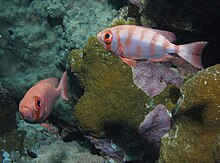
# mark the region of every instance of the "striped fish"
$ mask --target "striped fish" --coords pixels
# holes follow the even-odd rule
[[[181,45],[176,45],[172,43],[176,40],[175,34],[171,32],[142,27],[143,26],[129,25],[122,25],[108,28],[98,33],[97,37],[99,41],[104,48],[120,57],[122,60],[131,66],[136,66],[136,60],[147,60],[150,62],[167,62],[172,60],[173,58],[172,54],[176,53],[185,60],[192,65],[198,68],[202,69],[203,67],[201,59],[201,54],[203,49],[208,42],[203,41],[197,42]]]

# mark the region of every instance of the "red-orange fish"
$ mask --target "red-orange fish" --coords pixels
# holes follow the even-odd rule
[[[57,78],[49,78],[42,80],[28,90],[24,97],[20,102],[19,107],[19,111],[24,120],[30,123],[40,123],[47,119],[51,112],[53,108],[55,101],[60,95],[63,99],[67,100],[69,99],[67,93],[67,72],[65,71],[59,83]]]
[[[136,66],[136,60],[147,60],[151,62],[164,62],[171,61],[173,58],[172,54],[175,53],[194,66],[198,68],[203,68],[201,60],[201,54],[203,49],[208,42],[203,41],[197,42],[181,45],[176,45],[170,42],[174,42],[176,38],[174,34],[170,32],[148,28],[140,26],[130,25],[122,25],[109,28],[106,29],[97,34],[98,39],[102,46],[109,51],[117,55],[121,58],[127,63],[132,66]]]

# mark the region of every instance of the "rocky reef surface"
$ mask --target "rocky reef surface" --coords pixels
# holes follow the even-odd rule
[[[2,1],[0,8],[0,22],[1,26],[0,33],[0,68],[1,84],[3,88],[9,91],[11,96],[16,100],[20,100],[28,89],[34,84],[41,79],[51,77],[60,77],[65,66],[66,55],[67,55],[70,49],[83,47],[88,37],[95,34],[102,29],[108,26],[109,22],[119,14],[110,4],[105,1],[100,2],[91,0],[89,1],[75,1],[69,0],[65,1],[61,0],[44,0],[46,1],[36,0],[32,1],[26,0],[14,0],[12,1]],[[74,118],[71,114],[72,110],[72,105],[64,104],[61,100],[56,107],[54,114],[69,123],[75,124]]]
[[[24,125],[20,119],[16,119],[16,112],[19,101],[28,89],[40,80],[45,78],[52,77],[60,78],[63,72],[66,68],[66,57],[70,49],[83,47],[88,37],[95,34],[102,29],[108,26],[112,19],[118,16],[118,12],[111,4],[106,1],[89,1],[55,0],[14,0],[10,1],[1,1],[0,10],[0,22],[1,26],[0,31],[0,109],[0,149],[8,151],[10,155],[14,160],[18,160],[23,153],[23,148],[34,150],[44,143],[48,145],[54,140],[54,136],[45,131],[39,126],[35,126]],[[63,100],[58,100],[52,115],[57,126],[60,119],[72,126],[76,126],[74,115],[72,114],[75,101],[64,103]],[[77,99],[77,93],[69,92],[69,95]],[[19,125],[20,130],[16,133],[16,129]],[[25,129],[25,132],[19,131]],[[19,154],[13,151],[19,151]],[[2,157],[0,157],[0,162],[2,161]],[[15,138],[19,135],[19,139]],[[0,154],[4,153],[1,150]]]
[[[88,149],[84,148],[78,143],[75,141],[70,142],[66,143],[60,140],[55,140],[57,141],[53,141],[50,145],[44,145],[40,146],[37,158],[34,159],[25,157],[21,158],[20,162],[22,163],[26,163],[28,162],[32,163],[47,162],[47,163],[62,162],[68,163],[77,162],[81,163],[86,162],[107,163],[107,159],[106,161],[103,157],[96,155],[92,155]]]
[[[72,70],[80,80],[85,92],[76,104],[74,113],[79,125],[88,139],[106,156],[119,162],[135,160],[140,161],[154,161],[158,158],[160,143],[160,139],[170,128],[171,119],[166,108],[158,106],[151,113],[147,115],[144,121],[144,117],[150,110],[146,108],[148,101],[151,101],[151,98],[134,84],[132,71],[130,67],[117,57],[104,50],[95,37],[91,37],[82,51],[74,50],[70,53],[69,58],[70,65]],[[139,128],[139,126],[142,121],[145,122]],[[170,98],[168,94],[166,98]],[[168,92],[172,89],[167,89]],[[155,106],[155,103],[151,108]],[[158,115],[159,119],[156,118]]]
[[[174,126],[172,130],[162,139],[162,143],[160,157],[160,162],[218,162],[219,158],[219,137],[220,129],[219,125],[220,109],[220,65],[218,65],[211,67],[201,71],[196,75],[192,78],[186,81],[183,86],[181,90],[182,95],[178,103],[178,110],[174,117]]]
[[[29,162],[78,162],[167,162],[219,162],[220,158],[219,119],[220,107],[220,71],[219,64],[197,72],[197,70],[179,60],[166,64],[143,62],[139,62],[137,67],[132,69],[115,56],[103,49],[94,35],[111,24],[113,19],[118,16],[118,9],[127,4],[127,1],[103,0],[74,1],[68,0],[14,0],[12,1],[2,1],[0,7],[0,78],[0,156],[0,161]],[[127,8],[123,8],[122,14],[126,19],[129,15],[134,18],[133,23],[172,31],[178,35],[178,44],[202,39],[210,42],[202,54],[203,62],[206,67],[219,63],[219,29],[217,25],[220,17],[217,11],[219,4],[212,1],[202,3],[198,8],[195,3],[190,1],[179,2],[163,1],[131,0]],[[64,104],[60,99],[48,121],[55,125],[52,130],[48,130],[38,124],[32,125],[24,122],[19,115],[16,116],[18,102],[29,88],[39,80],[50,77],[60,77],[64,69],[71,69],[68,73],[69,81],[69,91],[72,101]],[[123,24],[127,21],[121,20],[114,24]]]

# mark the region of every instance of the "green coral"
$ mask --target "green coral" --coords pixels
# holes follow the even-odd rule
[[[220,118],[219,120],[220,114],[220,65],[217,65],[210,68],[204,70],[199,73],[194,77],[187,81],[184,85],[182,89],[182,93],[184,94],[183,99],[180,104],[181,109],[185,111],[187,111],[193,108],[197,108],[197,106],[202,109],[197,109],[201,114],[201,118],[203,122],[208,124],[217,126],[220,125]]]
[[[118,127],[118,131],[122,129],[123,131],[130,130],[136,130],[139,125],[143,120],[146,113],[146,109],[145,104],[148,98],[145,94],[133,84],[132,75],[131,69],[117,57],[109,53],[101,46],[96,37],[91,37],[83,50],[83,58],[81,58],[73,52],[71,53],[69,58],[76,60],[75,64],[71,64],[73,71],[77,70],[81,80],[84,86],[85,93],[79,100],[75,107],[75,115],[80,125],[84,130],[92,133],[97,136],[103,136],[103,132],[113,135],[115,135],[110,132],[116,132],[112,130],[114,125],[116,131]]]
[[[168,134],[163,138],[162,143],[160,157],[160,162],[215,162],[215,158],[219,160],[219,154],[213,147],[219,148],[219,144],[216,145],[219,136],[220,130],[220,88],[220,64],[201,71],[198,74],[187,81],[184,84],[181,91],[183,97],[179,100],[178,107],[178,111],[174,118],[175,120],[175,128]]]

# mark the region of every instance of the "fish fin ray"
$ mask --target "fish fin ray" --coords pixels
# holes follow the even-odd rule
[[[204,68],[203,67],[202,63],[201,54],[204,48],[208,43],[209,42],[202,41],[201,42],[197,42],[181,45],[179,45],[177,46],[178,50],[177,54],[192,65],[200,69]]]
[[[38,82],[36,85],[43,83],[47,83],[52,85],[53,87],[57,88],[59,81],[57,78],[46,78],[48,79],[44,79]]]
[[[131,67],[136,67],[137,65],[137,61],[135,59],[131,59],[120,56],[119,56],[122,60],[124,62],[130,66]]]
[[[59,92],[60,90],[60,96],[65,100],[69,100],[68,94],[67,91],[67,73],[66,70],[63,74],[58,87],[59,88],[57,88]]]
[[[171,42],[175,42],[176,40],[176,35],[173,33],[168,31],[155,29],[149,28],[148,29],[150,30],[158,33],[163,36]]]

